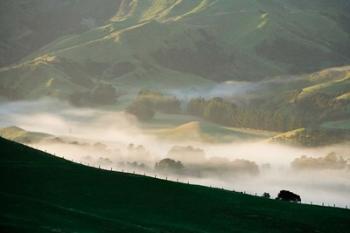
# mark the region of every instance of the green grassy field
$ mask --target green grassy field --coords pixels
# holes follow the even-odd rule
[[[30,132],[23,129],[15,126],[10,126],[12,127],[0,128],[0,137],[15,141],[22,143],[33,143],[38,142],[45,139],[54,138],[52,135],[38,132]]]
[[[350,129],[350,119],[346,120],[344,120],[336,121],[326,122],[323,124],[322,125],[323,128],[330,129]]]
[[[158,179],[91,168],[55,157],[40,151],[0,138],[1,155],[0,162],[1,185],[0,190],[0,232],[7,232],[168,232],[226,232],[319,232],[346,233],[350,228],[350,210],[288,203],[251,196],[229,191],[215,189],[199,186],[166,181]]]
[[[142,123],[141,126],[145,131],[147,133],[157,136],[162,139],[166,139],[180,141],[187,141],[191,140],[209,142],[226,142],[250,140],[262,140],[276,135],[276,132],[272,132],[260,130],[227,127],[206,121],[197,117],[179,114],[171,114],[157,113],[152,120]]]
[[[350,60],[349,49],[349,29],[342,24],[348,20],[346,3],[330,4],[317,0],[304,1],[297,3],[291,0],[275,1],[240,0],[229,1],[199,0],[169,0],[165,1],[153,0],[123,0],[121,5],[116,6],[114,1],[109,0],[102,3],[105,21],[100,21],[88,30],[70,34],[64,31],[24,57],[14,66],[0,68],[0,86],[14,88],[22,98],[35,98],[48,95],[63,98],[74,92],[91,88],[86,83],[108,82],[121,89],[158,88],[163,89],[209,87],[216,81],[233,80],[259,80],[275,76],[310,73],[325,68],[347,64]],[[318,83],[303,90],[302,96],[321,90],[329,92],[341,90],[349,87],[349,79],[341,81],[330,80],[324,84]],[[33,8],[19,10],[23,16],[19,17],[15,28],[21,28],[21,21],[28,15],[36,15],[43,5],[36,3]],[[67,4],[73,4],[76,8],[94,12],[97,6],[95,2],[82,3],[67,0]],[[9,44],[10,51],[12,43],[15,49],[26,43],[6,34],[11,31],[2,33],[15,41]],[[42,22],[42,26],[55,31],[53,27]],[[5,14],[8,22],[13,14]],[[11,23],[3,23],[6,27]],[[14,4],[13,9],[19,8]]]

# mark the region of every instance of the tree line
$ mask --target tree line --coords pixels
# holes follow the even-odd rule
[[[287,131],[303,127],[305,123],[302,117],[298,117],[298,115],[286,113],[282,111],[276,111],[255,107],[257,106],[239,106],[222,98],[218,97],[209,99],[201,98],[193,98],[183,105],[177,97],[161,93],[161,92],[145,90],[141,90],[133,102],[128,106],[127,111],[132,114],[133,114],[141,120],[149,120],[153,118],[156,112],[159,112],[171,114],[186,114],[199,117],[212,122],[223,125],[233,127],[238,127],[260,129],[274,131]]]
[[[224,99],[219,97],[216,97],[211,99],[197,98],[192,99],[187,103],[186,113],[192,115],[197,116],[216,123],[228,126],[234,127],[251,128],[275,131],[287,131],[303,127],[304,123],[304,120],[297,116],[281,111],[273,111],[266,109],[259,108],[256,106],[239,106]]]
[[[176,114],[181,113],[181,103],[179,99],[174,96],[164,94],[160,92],[148,90],[141,90],[138,94],[134,101],[128,106],[127,111],[128,112],[134,115],[141,120],[149,120],[153,118],[156,112],[159,112],[171,114]]]

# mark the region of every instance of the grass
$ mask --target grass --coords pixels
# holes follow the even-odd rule
[[[188,123],[188,122],[197,121],[200,119],[194,116],[179,114],[169,114],[161,113],[157,112],[155,116],[152,120],[145,122],[142,123],[141,127],[145,129],[157,129],[172,128],[177,127],[180,125]]]
[[[339,100],[344,100],[349,101],[350,99],[350,92],[348,92],[342,95],[337,97],[336,99]]]
[[[19,142],[26,143],[31,143],[40,141],[44,139],[51,138],[54,136],[48,134],[37,132],[29,132],[15,126],[10,126],[12,127],[1,128],[0,131],[0,137],[2,137]]]
[[[350,119],[346,119],[348,120],[332,121],[323,123],[321,127],[328,129],[350,129]]]
[[[299,98],[303,98],[319,92],[331,94],[336,93],[341,93],[345,91],[349,90],[350,86],[350,77],[346,77],[346,78],[340,80],[336,80],[314,85],[309,87],[304,88],[300,94],[299,93]]]
[[[321,232],[344,233],[350,229],[350,210],[288,203],[256,197],[234,192],[161,180],[148,177],[96,169],[71,162],[19,144],[0,138],[0,144],[2,153],[0,159],[0,172],[2,179],[0,189],[0,232],[164,232],[226,232],[285,232]]]
[[[122,77],[108,76],[108,72],[102,72],[94,77],[97,80],[105,79],[112,80],[114,84],[124,87],[156,86],[174,88],[199,85],[211,79],[215,79],[220,76],[226,76],[231,79],[259,79],[263,77],[269,77],[280,74],[290,74],[289,68],[291,64],[286,64],[255,53],[256,49],[264,41],[273,41],[276,36],[294,41],[298,45],[313,48],[321,52],[331,53],[338,56],[338,46],[334,50],[335,45],[348,44],[348,35],[337,23],[321,14],[324,9],[318,4],[313,3],[315,10],[310,10],[306,7],[297,8],[293,3],[287,1],[283,6],[278,2],[237,0],[232,1],[196,0],[189,1],[181,0],[162,1],[158,0],[149,1],[133,0],[128,7],[128,2],[124,2],[120,8],[116,9],[117,15],[113,17],[102,26],[96,27],[83,33],[63,36],[54,40],[42,48],[22,59],[23,64],[34,59],[49,56],[55,56],[84,66],[87,60],[102,63],[108,68],[119,62],[128,62],[134,65],[136,70]],[[208,55],[218,50],[225,51],[216,58],[225,60],[226,55],[238,58],[233,61],[229,60],[228,64],[234,64],[234,68],[225,65],[215,70],[214,74],[203,75],[202,69],[211,64],[211,60],[200,61],[198,67],[192,70],[182,70],[186,65],[179,61],[189,59],[187,63],[197,63],[183,51],[191,51],[195,53],[200,43],[213,41],[219,46],[212,49],[208,46]],[[19,85],[22,78],[34,83],[19,92],[27,94],[27,90],[38,89],[30,96],[46,95],[47,89],[35,85],[38,76],[27,67],[13,67],[16,76],[2,70],[0,74],[4,79],[15,80],[13,85]],[[45,76],[45,83],[53,77],[69,90],[76,88],[67,83],[76,77],[66,74],[62,68],[51,66],[46,69],[42,68],[45,64],[36,64]],[[156,53],[163,51],[182,51],[175,60],[183,65],[175,66],[160,64],[155,58]],[[325,65],[319,64],[320,68],[332,66],[334,63]],[[341,7],[334,7],[334,11],[342,11]],[[207,57],[200,53],[196,53],[200,58]],[[84,70],[86,76],[90,75],[88,70]],[[175,63],[169,58],[169,64]],[[331,63],[334,59],[325,59]],[[305,59],[301,54],[299,59]],[[344,57],[343,62],[349,59]],[[315,59],[315,63],[321,63]]]
[[[280,134],[268,139],[269,142],[275,142],[289,145],[307,147],[316,147],[330,145],[343,144],[348,144],[349,140],[349,132],[348,127],[349,121],[339,121],[337,125],[336,122],[329,122],[325,124],[321,127],[317,129],[313,128],[302,128],[290,131]]]
[[[322,54],[331,54],[339,58],[339,46],[348,44],[348,34],[334,21],[320,13],[324,11],[323,5],[313,1],[313,11],[303,5],[308,3],[295,4],[289,1],[283,3],[266,1],[246,0],[225,1],[203,0],[170,0],[166,1],[156,0],[143,1],[133,0],[130,4],[126,1],[116,10],[117,14],[102,26],[96,27],[81,34],[67,35],[57,38],[42,48],[22,59],[23,63],[15,67],[0,70],[1,84],[8,82],[10,87],[22,87],[18,91],[26,97],[45,96],[49,92],[55,96],[62,97],[75,91],[78,87],[69,82],[75,78],[60,67],[52,64],[35,64],[23,66],[34,59],[50,56],[66,59],[66,61],[74,63],[77,70],[94,81],[105,80],[123,88],[138,88],[154,86],[167,89],[191,86],[207,86],[213,83],[207,79],[217,80],[221,77],[225,79],[249,79],[256,80],[277,75],[294,73],[289,70],[291,65],[302,65],[301,61],[309,62],[308,53],[296,55],[284,54],[276,59],[257,53],[257,48],[263,46],[265,41],[273,41],[277,38],[293,41],[297,47],[312,48]],[[86,68],[86,61],[93,61],[113,70],[115,64],[126,62],[135,66],[135,70],[121,76],[103,71],[95,75]],[[313,62],[321,68],[340,64],[336,59],[320,59],[316,54]],[[38,80],[46,83],[53,79],[53,87],[38,85],[31,80]],[[306,93],[325,89],[329,86],[315,86],[305,90]],[[349,86],[348,81],[338,84],[336,90],[328,90],[334,92]],[[335,6],[329,11],[342,12],[342,7]],[[157,58],[157,54],[162,51],[170,57]],[[296,73],[309,71],[306,66]],[[204,72],[208,66],[212,66],[213,71]],[[286,45],[272,50],[282,51]],[[221,61],[220,65],[213,64],[216,60]],[[342,57],[343,64],[349,57]],[[166,64],[159,61],[169,59]],[[287,58],[285,64],[280,58]],[[23,85],[23,80],[29,80]],[[296,62],[294,56],[299,58]],[[190,68],[187,64],[193,64]]]
[[[187,115],[157,113],[154,119],[146,122],[142,123],[141,127],[148,133],[155,135],[163,139],[182,141],[186,141],[191,140],[209,142],[220,142],[218,143],[227,142],[249,140],[259,140],[266,139],[275,135],[277,133],[260,130],[227,127],[212,123],[196,117]]]

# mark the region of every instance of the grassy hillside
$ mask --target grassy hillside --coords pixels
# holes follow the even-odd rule
[[[14,126],[9,126],[11,127],[1,128],[0,131],[0,137],[1,137],[18,142],[23,143],[36,143],[41,141],[45,139],[52,139],[55,137],[53,136],[48,134],[37,132],[30,132],[18,127]]]
[[[263,84],[264,88],[257,89],[250,97],[252,107],[259,108],[265,111],[279,112],[291,116],[295,117],[303,122],[302,127],[319,127],[328,122],[345,122],[350,116],[350,100],[347,95],[350,89],[350,66],[344,67],[337,67],[323,70],[309,74],[289,77],[277,77]],[[338,124],[337,129],[341,129],[340,124]]]
[[[163,140],[182,141],[198,141],[216,143],[250,140],[249,141],[266,139],[277,135],[277,132],[240,128],[227,127],[207,121],[198,117],[180,114],[168,114],[157,112],[154,118],[144,122],[140,122],[140,126],[144,131],[144,132],[158,137]]]
[[[206,142],[226,142],[250,140],[262,140],[275,135],[277,133],[267,131],[248,129],[227,127],[212,123],[204,120],[189,116],[181,115],[176,115],[160,114],[158,113],[154,119],[143,124],[145,131],[162,139],[180,141],[192,141],[190,140]]]
[[[49,95],[64,97],[80,88],[90,88],[97,82],[109,82],[122,89],[152,87],[169,89],[183,87],[195,87],[213,84],[209,80],[219,81],[226,80],[258,80],[277,75],[306,73],[337,65],[350,64],[350,55],[348,17],[349,3],[343,0],[337,0],[337,5],[317,0],[296,2],[289,0],[259,1],[255,0],[236,0],[232,1],[198,0],[189,1],[179,0],[123,0],[120,5],[112,1],[107,0],[97,7],[92,2],[74,1],[67,1],[67,6],[82,7],[78,20],[89,22],[93,19],[99,19],[87,29],[79,32],[65,33],[59,35],[44,47],[37,49],[15,66],[8,66],[0,71],[1,80],[0,87],[17,91],[22,98]],[[20,8],[17,13],[21,12],[34,14],[36,7],[45,7],[38,3],[28,10]],[[52,61],[38,62],[48,57],[53,57]],[[104,17],[100,15],[104,8],[108,9]],[[33,90],[28,93],[24,90]]]
[[[307,80],[310,82],[309,86],[303,88],[301,92],[298,94],[297,98],[298,100],[303,99],[316,94],[320,93],[329,95],[333,97],[335,101],[344,101],[348,100],[346,92],[350,90],[350,69],[349,65],[344,67],[340,67],[323,70],[319,72],[314,73],[309,76]]]
[[[269,142],[285,144],[295,146],[299,146],[314,147],[330,145],[337,144],[349,144],[350,140],[350,133],[348,129],[344,126],[338,128],[334,127],[327,127],[316,129],[308,129],[302,128],[280,134],[273,137],[268,140]]]
[[[67,0],[63,1],[47,0],[43,1],[31,0],[4,0],[0,2],[0,55],[0,66],[8,65],[19,60],[59,37],[69,34],[77,33],[81,33],[90,29],[90,27],[95,27],[100,25],[113,16],[121,1],[119,0],[103,0],[98,2],[91,0]]]
[[[329,122],[325,122],[322,126],[323,127],[327,129],[327,128],[336,129],[345,129],[350,130],[350,121],[348,118],[347,120],[333,121]]]
[[[323,232],[342,233],[347,232],[350,226],[350,210],[294,204],[260,198],[229,191],[219,190],[150,178],[141,176],[101,170],[87,167],[67,161],[7,140],[0,138],[0,144],[2,151],[0,159],[0,172],[2,179],[0,189],[0,226],[1,232],[134,232],[283,232]]]

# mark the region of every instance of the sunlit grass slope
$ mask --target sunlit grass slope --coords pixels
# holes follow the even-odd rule
[[[0,174],[2,178],[0,188],[0,232],[157,232],[223,232],[323,232],[342,233],[347,232],[350,227],[350,210],[293,204],[245,195],[239,193],[155,179],[147,177],[102,170],[88,167],[70,162],[10,141],[0,138],[1,155],[0,160]]]
[[[191,141],[197,141],[217,143],[222,143],[244,141],[254,141],[266,139],[274,136],[278,133],[275,132],[260,130],[227,127],[207,121],[203,119],[194,116],[179,114],[171,114],[157,113],[153,119],[140,124],[140,126],[145,132],[158,137],[161,139],[186,142]]]
[[[350,139],[350,134],[348,125],[350,121],[340,121],[338,122],[328,122],[323,125],[323,127],[317,129],[307,128],[302,128],[282,133],[268,139],[269,142],[278,143],[296,146],[316,147],[321,146],[331,145],[338,144],[349,145]]]
[[[298,96],[299,99],[314,95],[314,94],[319,93],[331,95],[335,96],[337,100],[344,101],[349,99],[349,94],[346,92],[350,90],[350,66],[346,66],[342,67],[337,67],[323,70],[312,74],[308,76],[306,80],[310,82],[308,86],[302,89],[301,93]]]
[[[213,81],[234,80],[258,80],[278,75],[309,73],[329,67],[350,64],[349,28],[346,23],[349,5],[342,0],[337,4],[328,4],[324,1],[314,0],[297,2],[289,0],[278,1],[238,0],[190,0],[123,0],[116,8],[115,4],[109,6],[116,12],[108,20],[80,33],[68,34],[56,38],[46,45],[22,59],[20,65],[7,67],[0,71],[0,86],[15,88],[25,97],[36,97],[42,95],[52,95],[61,97],[80,89],[89,88],[97,82],[110,82],[120,89],[150,87],[169,89],[173,88],[207,86]],[[56,62],[34,62],[46,57],[54,57]],[[328,88],[328,86],[317,86],[304,90],[308,92],[321,88]],[[54,84],[46,86],[48,82]]]
[[[350,119],[346,119],[348,120],[344,120],[334,121],[326,122],[321,126],[327,129],[345,129],[350,130]]]
[[[145,131],[162,139],[180,141],[197,141],[219,143],[225,142],[254,141],[262,140],[275,135],[277,133],[258,130],[226,127],[200,119],[193,117],[181,115],[176,115],[158,114],[155,119],[143,125],[147,130]]]
[[[53,136],[48,134],[37,132],[31,132],[15,126],[11,126],[4,128],[0,128],[0,137],[2,137],[11,140],[23,143],[33,143],[38,142],[45,139],[54,138]]]

